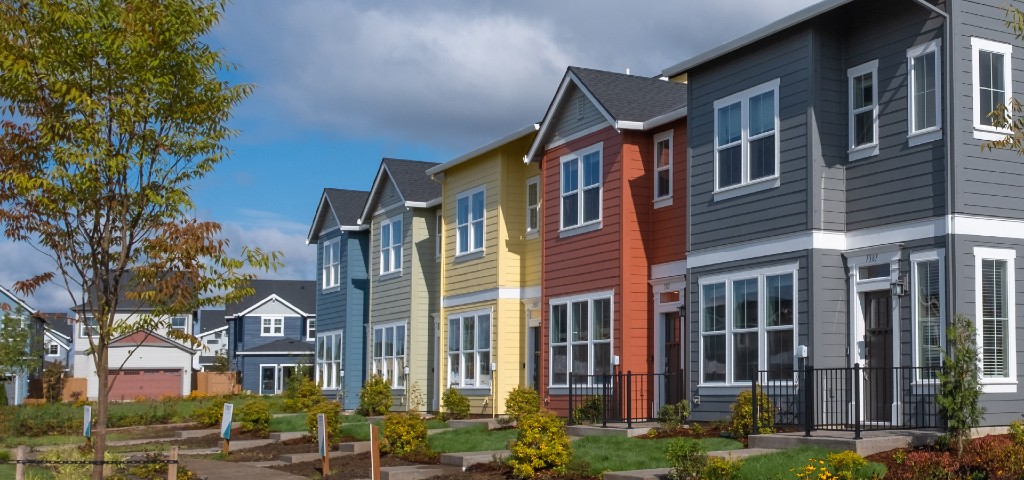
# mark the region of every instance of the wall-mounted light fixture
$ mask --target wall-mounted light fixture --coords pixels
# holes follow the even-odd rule
[[[898,275],[897,279],[891,283],[891,294],[898,297],[906,295],[908,292],[907,279],[907,275]]]

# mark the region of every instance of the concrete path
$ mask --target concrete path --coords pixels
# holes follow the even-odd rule
[[[303,477],[275,470],[243,463],[187,458],[180,461],[188,469],[196,473],[199,478],[204,478],[208,480],[251,480],[255,479],[268,480],[308,480]]]

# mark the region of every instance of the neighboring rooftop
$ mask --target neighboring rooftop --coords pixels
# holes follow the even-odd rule
[[[62,335],[70,339],[74,333],[74,326],[72,325],[68,314],[57,312],[37,312],[36,317],[41,318],[46,324],[46,328]]]
[[[430,178],[426,171],[438,163],[388,158],[384,158],[382,162],[405,200],[409,202],[428,202],[440,198],[442,194],[441,186]]]
[[[659,79],[572,66],[567,70],[575,75],[603,108],[617,121],[644,122],[683,108],[687,107],[687,85]]]
[[[330,205],[330,207],[340,226],[353,226],[358,224],[358,220],[370,193],[366,191],[347,190],[343,189],[325,188],[324,193]]]
[[[197,335],[228,326],[225,316],[225,309],[208,309],[198,311],[198,328],[195,332]]]
[[[264,301],[272,295],[276,295],[304,313],[312,315],[316,313],[316,282],[312,280],[252,280],[251,287],[255,290],[254,294],[246,297],[238,302],[227,305],[225,309],[225,317],[230,318]]]
[[[311,343],[299,340],[289,338],[285,338],[261,345],[239,352],[240,354],[273,353],[287,353],[304,354],[313,352],[314,348]]]

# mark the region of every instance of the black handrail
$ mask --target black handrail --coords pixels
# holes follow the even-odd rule
[[[580,409],[588,409],[600,402],[600,411],[589,411],[599,416],[588,419],[594,423],[599,423],[603,427],[607,427],[609,423],[624,423],[631,429],[634,422],[658,421],[658,410],[664,405],[685,400],[685,387],[686,377],[684,372],[664,373],[637,373],[629,371],[597,375],[585,375],[569,373],[568,398],[568,422],[571,426],[581,420],[573,413]]]

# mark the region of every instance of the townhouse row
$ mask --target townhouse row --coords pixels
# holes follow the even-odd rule
[[[954,313],[969,316],[977,326],[987,425],[1003,425],[1021,417],[1024,327],[1016,307],[1024,298],[1020,256],[1024,249],[1024,160],[1012,151],[985,148],[985,143],[1006,136],[990,113],[1021,90],[1023,59],[1000,2],[826,0],[667,69],[654,79],[570,66],[541,122],[442,164],[384,158],[369,192],[325,189],[307,239],[318,248],[316,374],[326,393],[345,391],[345,407],[352,408],[367,374],[381,374],[392,384],[396,409],[406,409],[416,391],[424,394],[428,410],[437,409],[441,391],[452,386],[470,397],[475,413],[502,413],[507,392],[520,385],[537,387],[549,408],[567,414],[572,394],[639,397],[631,412],[654,412],[662,404],[689,399],[697,421],[722,418],[736,395],[757,380],[799,388],[798,369],[870,367],[856,382],[864,387],[815,385],[821,406],[841,423],[855,416],[881,425],[915,413],[935,390],[935,370],[947,353],[945,326]],[[617,381],[624,372],[637,375],[631,392]]]

